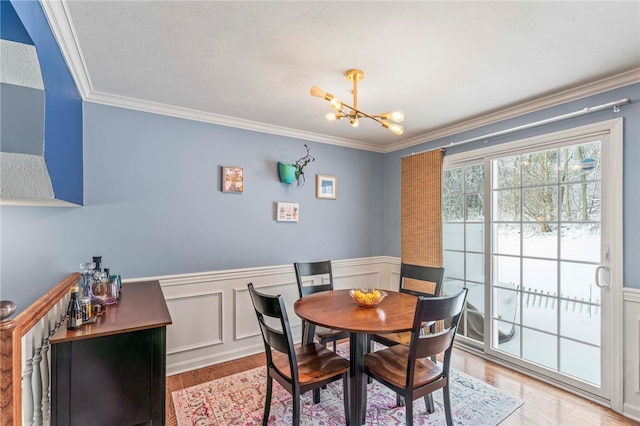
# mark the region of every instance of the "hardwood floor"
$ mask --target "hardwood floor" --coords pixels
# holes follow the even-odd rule
[[[547,384],[483,359],[473,354],[460,350],[455,350],[451,360],[453,367],[523,399],[525,403],[502,423],[501,426],[537,425],[544,426],[554,425],[571,426],[602,425],[612,426],[637,425],[637,423],[604,407]],[[171,392],[264,365],[265,361],[264,354],[260,354],[168,377],[166,402],[167,426],[178,426],[171,397]]]

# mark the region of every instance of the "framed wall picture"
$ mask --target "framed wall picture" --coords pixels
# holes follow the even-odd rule
[[[337,177],[335,176],[317,174],[316,177],[316,197],[322,199],[336,199],[337,195]]]
[[[299,203],[293,203],[277,202],[276,207],[276,220],[280,222],[298,222],[299,216]]]
[[[239,194],[243,193],[243,168],[240,167],[222,166],[222,192]]]

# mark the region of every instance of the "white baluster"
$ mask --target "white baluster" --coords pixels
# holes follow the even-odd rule
[[[32,381],[33,363],[33,329],[24,334],[23,340],[23,351],[22,351],[24,360],[22,380],[22,397],[23,419],[23,425],[30,426],[33,424],[33,398],[31,382]]]
[[[61,312],[66,311],[62,307],[64,302],[61,300],[48,312],[47,319],[47,326],[44,330],[48,329],[48,333],[45,344],[43,346],[43,361],[46,368],[47,376],[46,374],[47,379],[43,381],[43,401],[42,405],[43,417],[43,424],[46,426],[50,425],[51,409],[51,368],[50,339],[57,330],[57,329],[61,323]],[[62,314],[62,319],[65,317]]]
[[[42,395],[41,409],[42,421],[44,425],[49,418],[50,406],[49,392],[51,379],[50,375],[49,360],[49,345],[50,347],[49,339],[51,335],[51,319],[53,312],[49,311],[43,318],[42,348],[41,352],[42,358],[41,363],[41,373]]]
[[[33,397],[33,425],[38,426],[42,426],[42,413],[41,409],[42,399],[42,387],[41,365],[42,357],[41,353],[42,337],[43,332],[42,327],[42,319],[32,329],[33,333],[32,333],[34,349],[34,353],[32,365],[33,365],[33,372],[31,376],[32,380],[31,382]]]
[[[23,355],[22,364],[22,397],[23,425],[32,426],[50,426],[51,409],[50,344],[50,337],[65,323],[66,311],[70,297],[68,293],[53,306],[51,310],[30,330],[24,335],[21,342]]]

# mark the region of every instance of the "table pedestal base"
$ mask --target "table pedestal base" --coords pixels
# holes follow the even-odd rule
[[[367,381],[364,373],[363,358],[366,352],[365,349],[367,341],[367,335],[363,333],[350,333],[350,351],[349,404],[350,404],[348,424],[353,425],[361,425],[365,423],[365,416],[366,406],[365,401],[367,388],[366,387]]]

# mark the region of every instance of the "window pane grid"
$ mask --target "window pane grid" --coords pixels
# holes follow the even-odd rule
[[[484,287],[485,283],[484,258],[484,228],[485,218],[484,195],[484,164],[472,165],[444,170],[443,189],[443,236],[445,272],[444,292],[450,295],[464,287],[469,289],[465,310],[458,332],[472,339],[482,341],[485,333],[477,327],[484,327],[483,321],[484,313]]]
[[[578,347],[589,353],[589,348],[599,349],[600,293],[585,275],[585,270],[594,269],[599,263],[600,207],[599,142],[494,159],[490,162],[491,186],[491,257],[491,292],[492,348],[565,374],[574,374],[571,366],[564,365]],[[515,288],[517,305],[513,323],[504,316],[504,296]],[[512,323],[518,337],[512,342],[504,342],[498,335],[498,326]],[[585,376],[586,380],[598,385],[600,380]],[[586,145],[590,150],[587,155],[584,149]]]

